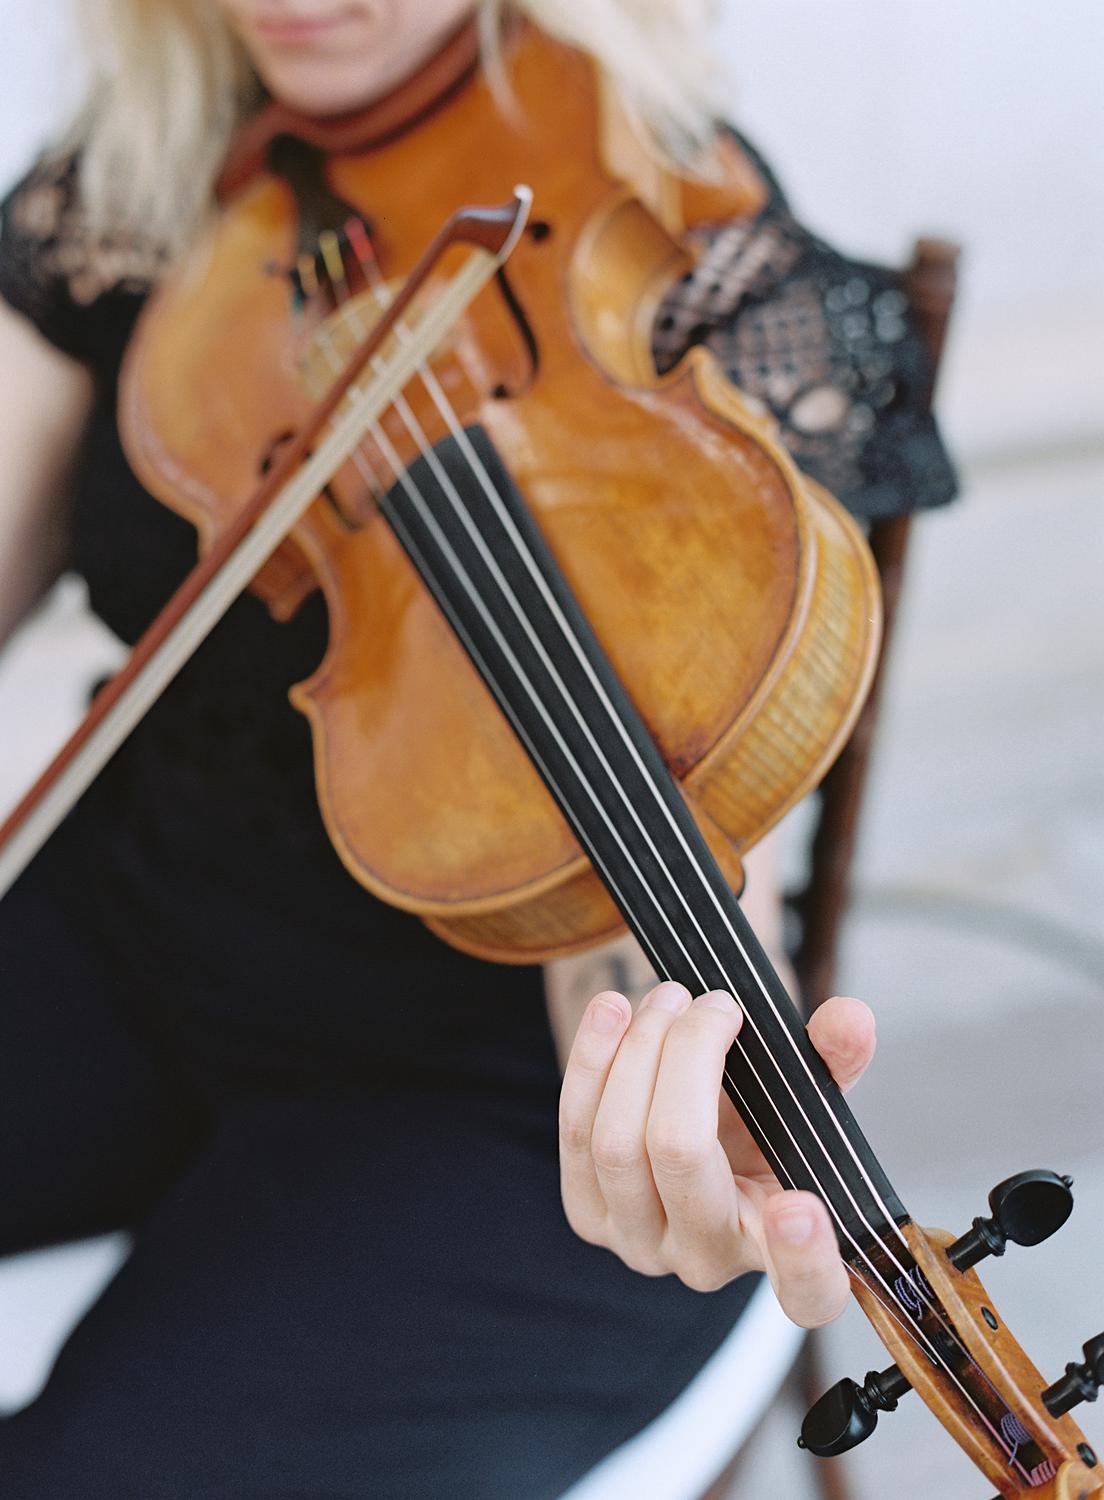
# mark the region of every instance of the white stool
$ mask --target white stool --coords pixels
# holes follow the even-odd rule
[[[126,1235],[115,1234],[15,1256],[0,1261],[0,1414],[10,1414],[28,1404],[42,1390],[62,1343],[126,1258],[129,1245]]]

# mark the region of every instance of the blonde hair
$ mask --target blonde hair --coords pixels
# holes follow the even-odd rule
[[[210,208],[215,178],[235,126],[257,106],[259,90],[247,58],[216,0],[81,0],[93,79],[88,102],[66,145],[80,147],[80,195],[92,225],[105,233],[123,226],[175,249],[189,237]],[[539,27],[590,54],[612,78],[628,105],[667,151],[686,161],[706,148],[722,109],[709,38],[714,0],[479,0],[483,48],[493,56],[503,12],[510,7],[526,13]]]

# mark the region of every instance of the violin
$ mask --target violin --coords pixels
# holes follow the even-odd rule
[[[800,1442],[822,1456],[847,1451],[914,1388],[1002,1496],[1081,1500],[1104,1491],[1104,1470],[1068,1411],[1104,1381],[1104,1335],[1050,1387],[1002,1323],[973,1268],[986,1255],[1046,1238],[1071,1212],[1070,1182],[1050,1171],[1025,1172],[994,1190],[991,1215],[958,1239],[914,1224],[820,1058],[738,904],[742,853],[815,782],[848,734],[868,683],[877,643],[877,597],[871,561],[853,521],[792,464],[769,427],[700,348],[659,379],[649,357],[649,333],[664,290],[689,266],[680,231],[750,191],[738,167],[696,184],[656,165],[583,57],[524,26],[507,44],[504,87],[477,70],[467,32],[405,94],[323,135],[277,111],[250,131],[227,170],[225,210],[195,254],[147,307],[123,371],[119,416],[129,458],[148,489],[197,524],[204,556],[68,745],[0,833],[0,873],[8,881],[238,592],[252,586],[281,620],[320,587],[330,615],[327,656],[292,698],[312,724],[320,808],[344,864],[373,893],[421,916],[445,941],[496,961],[531,963],[598,942],[629,926],[661,976],[734,994],[746,1018],[725,1065],[724,1087],[784,1186],[814,1190],[826,1203],[856,1295],[894,1361],[888,1370],[833,1387],[805,1418]]]
[[[333,476],[329,504],[311,510],[260,587],[280,615],[317,582],[326,598],[331,646],[317,674],[293,695],[312,725],[320,803],[332,841],[352,874],[380,898],[418,914],[448,942],[493,961],[538,962],[616,935],[623,919],[506,722],[491,707],[437,605],[402,560],[392,527],[378,519],[380,477],[408,471],[423,490],[436,444],[456,486],[519,491],[572,591],[694,807],[731,886],[743,884],[738,856],[817,781],[846,735],[863,696],[876,649],[877,593],[866,549],[852,521],[804,479],[706,354],[695,351],[675,378],[658,384],[649,370],[649,333],[661,294],[690,264],[677,239],[596,156],[619,124],[578,57],[530,31],[514,42],[509,83],[526,117],[513,129],[486,78],[452,92],[418,128],[328,156],[323,187],[338,233],[303,229],[313,190],[281,111],[272,151],[284,171],[250,176],[203,251],[202,290],[185,274],[138,332],[120,388],[120,422],[129,459],[146,486],[212,536],[220,535],[257,479],[256,463],[295,431],[377,315],[380,291],[403,283],[446,208],[498,197],[514,182],[532,183],[537,206],[509,261],[509,294],[485,292],[455,329],[449,347],[361,448],[360,465]],[[313,332],[288,320],[289,275],[300,289]],[[239,380],[212,382],[209,372],[246,362]],[[426,143],[431,127],[450,150]],[[176,391],[195,392],[182,411]]]

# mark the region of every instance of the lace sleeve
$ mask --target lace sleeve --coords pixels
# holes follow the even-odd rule
[[[93,233],[78,200],[76,160],[71,156],[44,156],[0,203],[0,297],[28,319],[58,350],[91,364],[115,354],[124,323],[127,331],[141,301],[164,266],[164,255],[157,247],[135,235],[106,235]],[[120,319],[119,314],[129,310],[133,316]]]
[[[696,258],[694,268],[670,290],[659,310],[652,343],[658,369],[669,370],[693,343],[711,348],[733,383],[768,406],[779,422],[782,439],[799,465],[857,514],[871,519],[946,503],[957,493],[956,477],[926,400],[931,362],[908,305],[898,272],[847,259],[796,222],[775,182],[768,177],[772,193],[765,209],[753,219],[703,226],[689,236]]]

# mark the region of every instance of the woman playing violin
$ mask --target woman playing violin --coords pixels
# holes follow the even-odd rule
[[[286,698],[325,651],[325,620],[317,596],[280,625],[248,594],[234,606],[0,906],[0,1254],[130,1226],[134,1254],[67,1343],[41,1396],[0,1425],[0,1472],[11,1495],[36,1497],[468,1496],[552,1499],[665,1407],[727,1334],[764,1269],[789,1315],[812,1327],[842,1310],[848,1282],[821,1202],[777,1186],[718,1085],[739,1014],[730,996],[650,983],[631,944],[539,969],[493,966],[462,955],[349,879],[318,818],[307,725]],[[124,459],[114,412],[117,372],[143,301],[208,218],[230,135],[269,98],[322,121],[401,94],[474,17],[471,0],[116,0],[95,36],[102,77],[69,141],[44,157],[7,199],[0,245],[0,335],[9,393],[4,408],[0,631],[11,633],[65,566],[86,577],[94,611],[132,642],[194,562],[195,530],[144,491]],[[705,14],[653,0],[532,0],[524,9],[605,66],[656,139],[702,151],[721,107],[708,82]],[[785,370],[770,370],[793,450],[849,499],[874,494],[881,509],[947,498],[946,463],[909,394],[914,340],[903,324],[867,393],[840,394],[827,425],[780,392]],[[713,341],[740,378],[737,330],[745,290],[729,254],[729,293],[695,305],[691,276],[656,324],[656,363],[671,364],[691,341]],[[746,157],[755,224],[787,247],[786,271],[822,288],[845,264],[796,227],[768,174]],[[873,1050],[873,1021],[859,1002],[839,999],[816,1013],[812,1040],[844,1088],[862,1073]],[[770,870],[751,861],[749,901],[771,937]],[[884,461],[905,425],[912,436],[913,470]],[[703,260],[726,255],[721,224],[702,240]]]

